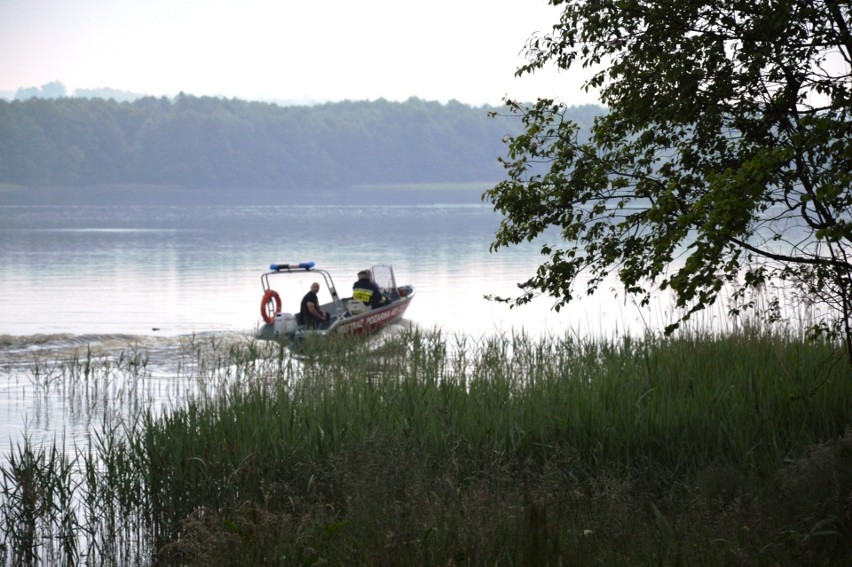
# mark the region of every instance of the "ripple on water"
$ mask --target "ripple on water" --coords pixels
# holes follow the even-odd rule
[[[116,334],[69,334],[60,333],[23,336],[0,335],[0,448],[2,452],[26,438],[37,444],[63,443],[67,450],[87,445],[93,433],[149,408],[155,411],[181,403],[197,390],[196,369],[204,357],[215,356],[216,345],[239,343],[252,339],[249,335],[237,333],[213,333],[205,335],[159,336]]]

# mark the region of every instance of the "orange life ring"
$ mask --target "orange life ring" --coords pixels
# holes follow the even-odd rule
[[[281,299],[278,293],[272,289],[268,289],[264,294],[261,303],[261,314],[264,321],[268,324],[273,323],[276,315],[281,312]]]

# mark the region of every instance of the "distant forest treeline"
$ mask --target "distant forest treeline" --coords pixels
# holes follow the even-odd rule
[[[521,131],[518,119],[506,116],[505,108],[473,107],[455,102],[444,104],[412,98],[405,102],[374,101],[329,103],[313,106],[288,106],[228,99],[180,95],[173,99],[146,97],[128,103],[99,99],[70,98],[0,101],[0,202],[67,202],[147,197],[141,201],[178,200],[182,196],[197,201],[250,200],[252,195],[286,201],[296,197],[347,196],[366,188],[401,187],[480,186],[502,180],[503,170],[496,158],[505,154],[504,136]],[[596,106],[573,107],[574,120],[587,125],[602,109]],[[501,116],[489,117],[489,111],[497,111]]]

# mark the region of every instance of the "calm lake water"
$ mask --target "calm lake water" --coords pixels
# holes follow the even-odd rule
[[[0,451],[24,434],[84,438],[92,429],[88,418],[75,417],[73,394],[57,383],[48,390],[34,386],[34,372],[43,372],[48,364],[89,352],[111,354],[144,350],[151,364],[141,397],[152,400],[180,398],[175,388],[173,362],[190,336],[250,336],[260,323],[261,275],[271,263],[312,261],[331,272],[341,296],[350,289],[359,269],[381,263],[393,265],[399,284],[413,284],[417,294],[405,317],[408,324],[476,338],[522,330],[534,336],[569,332],[581,336],[610,336],[627,332],[641,334],[655,307],[643,313],[606,293],[555,313],[550,298],[541,298],[519,310],[485,300],[484,294],[511,295],[517,291],[516,283],[530,277],[540,262],[537,244],[490,253],[488,248],[500,220],[486,204],[412,206],[210,206],[117,207],[77,206],[0,206],[0,444]],[[282,293],[285,311],[295,311],[314,277],[307,273]],[[34,360],[43,365],[34,371]]]
[[[593,333],[641,327],[641,319],[608,296],[593,299],[559,314],[551,310],[552,300],[543,298],[527,308],[515,309],[483,299],[484,294],[511,295],[517,291],[515,284],[532,275],[539,262],[537,245],[491,253],[487,250],[500,219],[485,205],[428,206],[314,207],[0,207],[0,335],[97,334],[168,335],[215,332],[253,332],[260,320],[260,276],[270,263],[312,261],[333,274],[338,290],[349,290],[360,268],[384,262],[393,265],[399,282],[415,285],[418,294],[407,315],[409,320],[424,327],[480,335],[522,328],[533,334],[561,332],[567,328]],[[312,278],[308,276],[285,302],[297,307]]]

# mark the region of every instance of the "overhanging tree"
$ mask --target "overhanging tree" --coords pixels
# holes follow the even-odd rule
[[[850,121],[850,73],[852,44],[850,3],[833,0],[550,0],[564,9],[551,34],[532,36],[526,47],[527,62],[516,74],[526,75],[551,64],[565,70],[580,66],[592,70],[585,87],[598,89],[607,112],[596,119],[586,140],[580,140],[580,126],[564,118],[565,104],[546,98],[529,105],[507,100],[508,107],[523,120],[524,132],[508,139],[504,166],[509,177],[482,195],[504,216],[491,250],[535,239],[552,226],[560,229],[560,242],[542,244],[541,253],[547,258],[515,298],[498,298],[520,306],[542,292],[556,297],[556,309],[575,298],[580,275],[592,294],[606,278],[616,276],[628,292],[647,304],[656,290],[671,290],[681,313],[666,329],[670,332],[691,315],[716,302],[723,290],[731,291],[731,314],[753,306],[753,297],[763,297],[771,280],[802,291],[829,315],[812,320],[812,330],[843,338],[852,357],[850,254],[852,198],[852,125]]]

